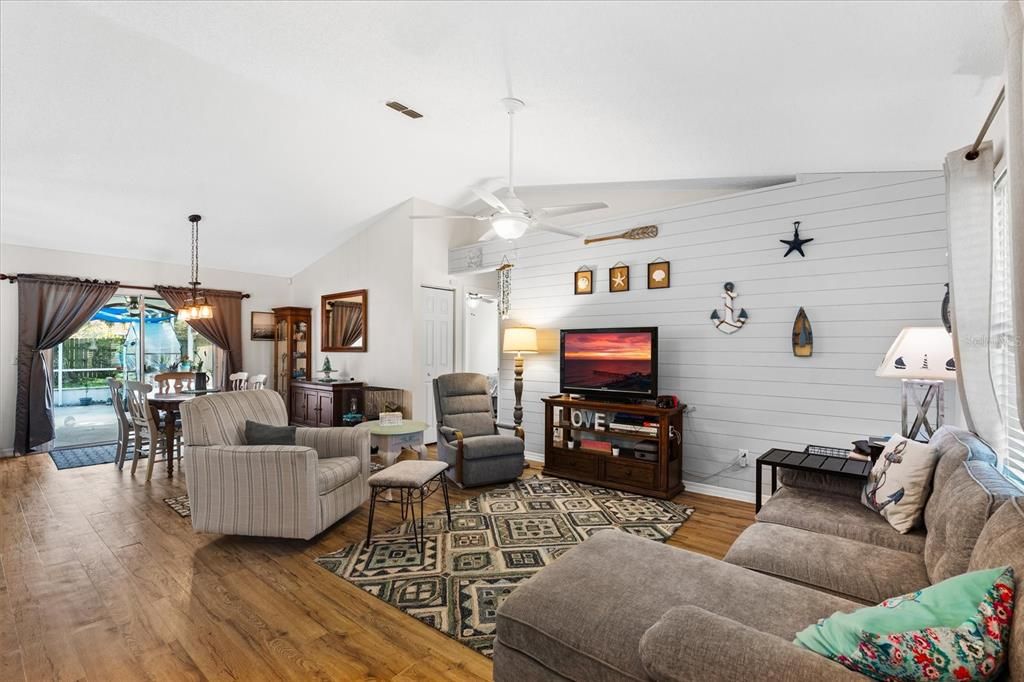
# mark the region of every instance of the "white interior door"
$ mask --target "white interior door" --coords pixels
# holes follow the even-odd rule
[[[422,387],[425,397],[424,404],[426,408],[425,420],[428,426],[425,435],[425,441],[429,443],[436,441],[435,410],[432,381],[435,377],[453,372],[454,366],[454,294],[453,290],[423,287],[423,347],[424,351],[423,368],[424,373]]]
[[[464,330],[462,349],[463,372],[482,374],[497,383],[500,363],[500,349],[499,345],[500,319],[497,309],[497,292],[477,291],[477,297],[473,298],[467,296],[463,312]],[[492,397],[494,413],[498,414],[497,396]]]

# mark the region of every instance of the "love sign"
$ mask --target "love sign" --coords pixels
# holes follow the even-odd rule
[[[602,430],[607,428],[607,416],[605,413],[588,410],[574,409],[571,411],[570,420],[572,425],[577,428]]]

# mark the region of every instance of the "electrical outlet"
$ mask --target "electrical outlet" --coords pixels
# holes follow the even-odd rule
[[[739,465],[742,467],[747,467],[749,464],[748,458],[749,454],[749,450],[745,449],[738,449],[739,457]]]

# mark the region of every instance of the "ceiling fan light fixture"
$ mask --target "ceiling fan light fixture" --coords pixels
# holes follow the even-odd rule
[[[514,214],[499,214],[491,217],[490,223],[492,228],[498,236],[504,239],[511,240],[517,239],[525,233],[531,222],[526,216]]]

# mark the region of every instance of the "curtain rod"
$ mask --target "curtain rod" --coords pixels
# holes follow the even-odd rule
[[[156,287],[150,286],[136,285],[119,283],[119,288],[153,291],[157,291]],[[16,275],[9,275],[0,273],[0,280],[7,280],[12,284],[17,282],[18,276]],[[247,293],[242,293],[240,298],[245,299],[251,298],[251,294]]]
[[[995,117],[1005,98],[1005,86],[1003,86],[1000,91],[978,135],[971,148],[965,156],[967,160],[974,160],[978,158],[979,154],[979,149]]]

